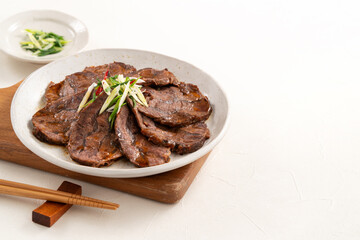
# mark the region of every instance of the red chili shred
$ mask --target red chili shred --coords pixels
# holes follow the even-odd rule
[[[104,89],[100,86],[97,90],[95,94],[97,97],[103,90]]]

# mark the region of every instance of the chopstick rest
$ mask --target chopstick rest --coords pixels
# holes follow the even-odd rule
[[[68,204],[50,201],[46,201],[46,202],[34,210],[33,209],[32,216],[32,221],[39,224],[47,227],[51,227],[54,223],[58,221],[62,215],[66,213],[66,211],[73,205],[69,204]],[[82,190],[81,186],[67,181],[64,181],[60,186],[57,191],[61,191],[79,195],[81,195]]]

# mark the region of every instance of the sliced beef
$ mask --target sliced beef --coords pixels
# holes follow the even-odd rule
[[[42,109],[35,113],[32,118],[33,129],[33,133],[39,140],[53,144],[60,145],[66,145],[68,141],[68,135],[71,124],[77,119],[77,110],[80,103],[85,93],[85,91],[73,95],[67,96],[54,101],[48,104]]]
[[[59,97],[62,97],[74,94],[81,91],[87,90],[90,85],[97,82],[97,78],[96,74],[89,72],[78,72],[67,76],[66,77],[63,84],[59,92]]]
[[[141,133],[133,114],[125,104],[120,110],[115,122],[115,130],[124,155],[134,164],[139,167],[146,167],[158,165],[169,162],[171,153],[170,148],[156,145],[148,141]]]
[[[97,75],[97,77],[101,80],[103,79],[105,74],[108,69],[109,71],[109,76],[112,76],[121,74],[126,75],[132,72],[136,71],[136,70],[133,66],[129,65],[119,62],[113,62],[115,63],[106,64],[98,66],[95,66],[87,67],[83,70],[86,72],[91,72]]]
[[[63,86],[64,82],[64,81],[59,82],[61,83],[57,83],[57,84],[51,81],[47,88],[45,92],[45,97],[46,103],[49,103],[54,101],[60,98],[60,91]]]
[[[147,101],[149,106],[147,107],[140,105],[138,107],[138,111],[151,118],[155,121],[162,124],[173,127],[180,126],[184,126],[201,121],[205,121],[210,116],[212,109],[208,98],[201,93],[196,85],[190,84],[182,83],[178,86],[168,86],[157,88],[147,87],[143,87],[142,91]]]
[[[103,93],[91,104],[83,109],[79,114],[77,121],[71,126],[67,148],[71,158],[81,164],[96,167],[107,166],[111,164],[122,156],[116,136],[109,123],[108,118],[110,113],[106,111],[100,115],[98,114],[100,109],[107,97],[107,95]]]
[[[52,81],[49,85],[45,93],[45,98],[47,102],[47,104],[58,99],[78,93],[88,89],[88,88],[92,83],[97,82],[97,75],[91,72],[78,72],[73,74],[66,76],[65,80],[62,81],[56,84],[55,85]]]
[[[141,113],[138,109],[139,103],[134,108],[132,100],[128,99],[127,98],[127,102],[132,108],[133,113],[135,114],[136,120],[141,130],[141,133],[146,136],[148,140],[158,145],[169,147],[171,148],[171,150],[177,153],[182,154],[190,153],[195,151],[202,147],[205,142],[210,136],[210,132],[207,126],[204,122],[199,122],[183,127],[172,128],[159,124],[155,123],[152,119],[147,117]]]
[[[109,69],[110,76],[121,74],[124,75],[137,70],[133,66],[118,62],[97,66],[87,67],[81,72],[79,72],[66,76],[65,80],[62,81],[56,84],[55,85],[52,81],[49,85],[45,93],[45,98],[48,104],[49,103],[60,98],[80,92],[88,88],[92,83],[97,82],[97,78],[98,79],[102,80],[104,76],[106,71]]]
[[[181,154],[191,153],[201,148],[210,135],[209,130],[204,122],[209,116],[212,110],[208,98],[201,93],[196,85],[179,82],[174,75],[166,69],[162,70],[147,68],[136,71],[135,67],[117,62],[98,66],[86,67],[83,71],[69,75],[60,83],[50,83],[45,94],[46,106],[35,114],[32,119],[33,127],[33,134],[42,141],[53,144],[66,145],[71,158],[81,164],[96,167],[107,166],[120,158],[123,154],[134,164],[139,167],[149,167],[169,162],[171,151]],[[108,120],[110,113],[106,111],[100,115],[98,114],[100,109],[107,97],[105,93],[99,95],[95,101],[77,114],[77,109],[88,87],[98,79],[102,79],[108,69],[111,76],[121,74],[132,77],[142,77],[142,91],[150,107],[145,107],[139,104],[133,105],[132,99],[127,98],[128,105],[122,107],[115,121],[115,131],[111,127]]]
[[[156,86],[175,85],[179,85],[180,83],[177,79],[172,72],[168,71],[168,69],[158,70],[151,68],[145,68],[134,72],[133,72],[127,75],[127,76],[132,77],[137,77],[135,78],[141,77],[141,79],[145,82],[141,83],[144,86]]]

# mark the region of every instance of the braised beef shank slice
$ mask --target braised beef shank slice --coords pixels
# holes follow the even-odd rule
[[[96,167],[106,166],[111,165],[114,161],[119,159],[122,156],[116,136],[110,125],[108,120],[110,113],[106,111],[100,115],[99,114],[100,109],[107,97],[106,93],[103,93],[91,104],[80,111],[77,121],[71,126],[67,148],[71,158],[81,164]]]
[[[144,86],[154,86],[179,85],[180,83],[179,81],[172,72],[168,71],[168,69],[158,70],[151,68],[145,68],[128,74],[127,76],[136,78],[141,77],[141,78],[144,82],[138,84],[140,84]]]
[[[91,72],[78,72],[73,74],[66,76],[64,80],[56,84],[55,85],[52,81],[47,88],[45,93],[45,97],[47,104],[48,104],[63,97],[69,96],[88,89],[88,88],[92,83],[96,83],[97,81],[97,75]]]
[[[157,122],[171,127],[184,126],[201,121],[205,121],[210,116],[212,109],[208,98],[201,93],[196,85],[190,84],[182,83],[178,86],[167,86],[158,88],[144,87],[141,89],[146,99],[149,106],[148,107],[140,105],[138,107],[139,112],[151,118]]]
[[[134,164],[139,167],[146,167],[158,165],[169,162],[171,153],[170,148],[156,145],[150,142],[142,135],[136,122],[135,118],[133,114],[126,105],[121,108],[119,113],[115,121],[115,129],[123,154]]]
[[[126,75],[132,72],[136,71],[136,68],[132,67],[134,66],[129,65],[119,62],[115,62],[113,63],[96,66],[86,67],[84,70],[84,72],[91,72],[97,75],[97,77],[101,80],[103,79],[107,70],[109,70],[109,76],[120,75],[118,74]]]
[[[68,141],[68,136],[70,127],[72,123],[76,120],[78,115],[77,112],[78,107],[85,93],[85,91],[79,93],[61,98],[48,104],[42,109],[35,113],[32,118],[33,129],[33,133],[35,137],[44,142],[52,144],[61,145],[66,145]]]
[[[63,86],[64,82],[64,81],[59,82],[61,83],[55,83],[51,81],[48,86],[45,92],[45,97],[46,103],[49,103],[58,100],[60,97],[60,91]]]
[[[109,68],[109,76],[112,76],[121,74],[125,75],[136,70],[133,66],[118,62],[113,63],[97,66],[86,67],[82,72],[79,72],[66,76],[64,80],[56,84],[52,82],[49,85],[45,93],[45,98],[48,104],[49,103],[60,98],[80,92],[88,88],[92,83],[96,83],[97,79],[102,80],[104,77],[105,73]]]
[[[142,114],[138,109],[139,103],[134,108],[132,100],[128,98],[127,103],[131,106],[137,122],[141,130],[141,133],[146,136],[148,140],[158,145],[169,147],[171,148],[171,151],[182,154],[190,153],[195,151],[202,147],[205,142],[210,136],[210,132],[205,122],[199,122],[183,127],[168,127],[164,125],[156,123],[150,118]]]

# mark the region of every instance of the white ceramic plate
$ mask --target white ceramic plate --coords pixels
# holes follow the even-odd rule
[[[84,52],[58,60],[51,63],[40,68],[27,77],[17,90],[11,105],[11,121],[16,134],[23,144],[36,154],[46,160],[56,165],[72,171],[90,175],[106,177],[115,177],[119,178],[147,176],[172,170],[190,163],[200,158],[213,149],[223,136],[228,125],[229,117],[228,100],[220,85],[210,76],[201,70],[190,64],[171,57],[166,56],[155,53],[137,50],[121,49],[101,49]],[[121,160],[108,167],[96,168],[80,165],[72,160],[67,153],[64,147],[47,144],[39,141],[33,136],[31,120],[33,114],[43,106],[45,90],[50,81],[58,82],[64,79],[65,76],[83,70],[86,66],[99,65],[112,62],[118,61],[130,64],[139,69],[146,67],[150,67],[158,69],[168,68],[181,81],[190,82],[198,85],[201,91],[209,97],[213,110],[211,115],[207,122],[211,135],[210,139],[206,141],[203,147],[194,153],[183,155],[172,154],[170,162],[162,165],[144,168],[136,168],[127,160]]]
[[[23,61],[44,64],[63,57],[77,53],[85,47],[88,41],[88,32],[86,26],[79,20],[71,16],[61,12],[50,10],[36,10],[32,11],[24,12],[15,15],[9,18],[0,24],[0,30],[1,34],[0,43],[0,48],[9,55]],[[32,55],[32,53],[21,48],[20,42],[25,40],[26,34],[22,31],[27,28],[32,29],[42,30],[46,32],[53,32],[59,35],[64,36],[65,40],[71,40],[60,53],[40,57]]]

